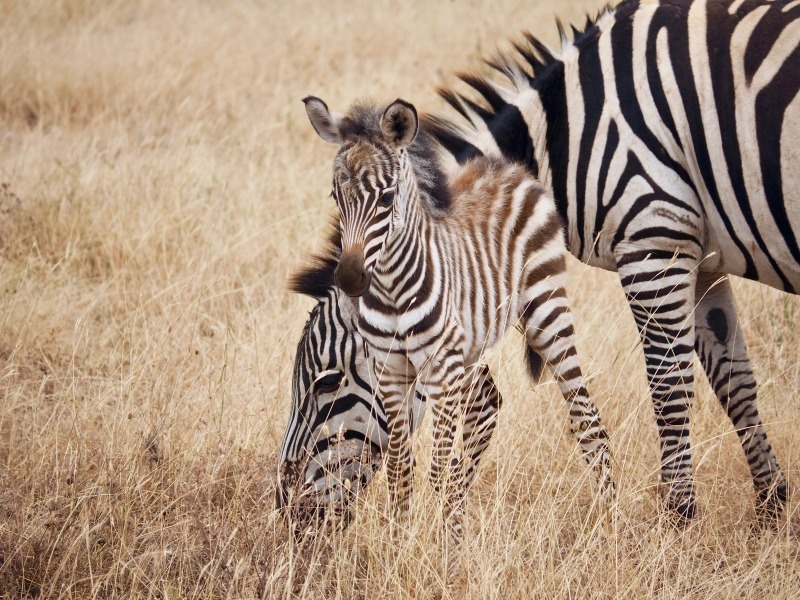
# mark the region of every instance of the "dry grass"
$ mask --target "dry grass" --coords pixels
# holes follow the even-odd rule
[[[572,285],[584,361],[611,432],[621,498],[608,516],[591,509],[591,485],[566,428],[566,413],[551,383],[532,391],[523,375],[516,336],[492,356],[507,404],[469,508],[463,577],[452,590],[442,591],[434,497],[420,472],[409,534],[393,542],[386,537],[385,484],[379,479],[362,503],[358,519],[344,535],[321,539],[304,551],[291,541],[273,508],[275,453],[287,414],[292,354],[309,302],[283,290],[287,274],[316,243],[324,226],[332,149],[319,142],[307,124],[300,98],[314,92],[341,109],[358,97],[389,99],[402,95],[424,108],[437,109],[434,85],[453,83],[452,72],[473,67],[503,39],[526,27],[554,42],[551,7],[478,1],[453,4],[353,2],[337,10],[316,2],[159,2],[155,0],[0,0],[0,395],[0,597],[85,598],[391,597],[645,597],[794,598],[800,589],[799,517],[794,503],[777,529],[754,531],[753,494],[745,460],[729,424],[704,383],[699,386],[693,428],[701,517],[688,530],[676,531],[658,517],[656,434],[634,329],[614,276],[574,264]],[[800,449],[799,301],[753,284],[736,283],[743,321],[760,383],[762,413],[790,482],[796,478]],[[597,1],[566,2],[561,16],[575,21]]]

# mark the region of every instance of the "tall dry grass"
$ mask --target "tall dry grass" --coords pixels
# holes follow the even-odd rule
[[[291,541],[273,505],[276,448],[286,420],[294,346],[310,303],[283,290],[287,275],[318,242],[331,204],[327,196],[332,149],[317,141],[299,99],[313,92],[340,109],[359,97],[408,98],[424,109],[440,109],[433,88],[454,82],[451,72],[479,67],[479,58],[525,27],[555,42],[551,5],[477,1],[441,4],[354,1],[336,6],[311,2],[159,2],[155,0],[0,0],[0,466],[0,597],[76,598],[415,597],[790,598],[800,591],[798,517],[794,502],[777,528],[754,529],[753,493],[745,460],[727,420],[704,383],[699,384],[693,432],[701,517],[685,530],[675,530],[658,515],[656,434],[635,331],[614,276],[572,263],[572,288],[582,354],[593,394],[611,431],[620,499],[606,515],[593,507],[592,485],[568,434],[565,410],[551,383],[532,388],[524,376],[515,335],[491,356],[506,401],[495,437],[469,505],[462,577],[451,590],[442,589],[435,499],[420,470],[409,531],[398,539],[386,539],[385,483],[379,478],[361,503],[358,519],[345,534],[319,538],[304,549]],[[761,391],[761,408],[774,446],[792,482],[799,466],[800,301],[758,286],[737,282],[738,300]],[[564,3],[561,16],[576,22],[599,5],[591,0]]]

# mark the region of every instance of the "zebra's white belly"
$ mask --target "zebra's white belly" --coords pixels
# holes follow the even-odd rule
[[[709,251],[717,252],[721,257],[718,270],[738,276],[747,276],[745,251],[749,256],[756,271],[754,279],[778,289],[786,288],[780,274],[796,291],[800,291],[800,263],[796,249],[800,241],[800,142],[800,94],[797,94],[785,112],[781,131],[779,181],[762,171],[762,149],[756,141],[755,114],[748,119],[749,129],[743,126],[740,132],[743,178],[749,202],[744,206],[725,197],[726,215],[733,225],[733,235],[741,244],[736,244],[731,234],[724,228],[721,217],[712,211],[708,218],[710,237]],[[783,205],[770,206],[771,202]],[[709,207],[710,199],[704,202]],[[780,193],[775,195],[776,186]]]

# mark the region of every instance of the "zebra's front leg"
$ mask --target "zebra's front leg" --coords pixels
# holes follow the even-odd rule
[[[396,521],[405,521],[408,517],[413,486],[413,464],[411,436],[413,416],[412,409],[415,377],[416,373],[404,353],[394,352],[381,353],[376,352],[376,369],[379,392],[382,398],[387,421],[388,439],[385,462],[386,466],[390,508]]]
[[[457,406],[461,405],[462,423],[462,444],[460,454],[450,454],[448,475],[441,472],[447,462],[446,448],[442,448],[436,475],[433,470],[431,479],[434,487],[438,492],[445,494],[445,520],[450,542],[456,547],[463,541],[463,522],[465,501],[477,473],[483,454],[490,442],[497,424],[497,415],[502,402],[502,398],[492,378],[487,364],[478,364],[466,370],[461,390],[462,399],[453,398],[454,393],[450,396],[453,413],[441,418],[454,426],[448,430],[453,436],[459,415]],[[441,485],[443,481],[450,482],[445,486]]]
[[[714,273],[699,273],[696,292],[697,304],[695,312],[696,349],[709,381],[718,399],[730,419],[739,438],[749,466],[758,498],[757,512],[766,517],[775,518],[782,512],[788,495],[786,479],[777,461],[758,412],[757,403],[757,388],[737,314],[731,286],[727,277]]]
[[[448,541],[454,548],[459,546],[463,538],[463,502],[465,494],[460,468],[461,462],[455,451],[455,435],[463,404],[464,382],[465,370],[462,355],[457,352],[441,352],[436,355],[429,365],[425,379],[425,389],[428,397],[433,419],[432,427],[433,439],[430,478],[433,489],[443,498],[443,512]]]
[[[694,322],[693,313],[698,259],[680,251],[639,250],[634,249],[618,258],[618,273],[642,340],[649,386],[654,406],[661,450],[661,481],[669,486],[667,508],[683,519],[692,519],[696,511],[692,469],[689,411],[694,392],[694,379],[692,363],[694,348]]]
[[[562,266],[530,286],[526,295],[533,296],[521,316],[527,343],[533,352],[542,358],[551,370],[568,405],[572,432],[576,437],[585,459],[594,470],[603,494],[614,494],[614,486],[611,474],[611,463],[606,430],[601,421],[598,409],[590,398],[585,385],[576,348],[573,320],[565,290],[567,275]]]
[[[469,369],[465,377],[464,396],[465,405],[463,409],[464,417],[462,428],[462,459],[461,463],[460,486],[466,495],[471,487],[483,454],[490,442],[496,427],[498,413],[502,403],[502,398],[492,378],[488,365],[481,363]]]

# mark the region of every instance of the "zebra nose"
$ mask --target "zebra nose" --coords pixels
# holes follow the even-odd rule
[[[275,492],[275,503],[276,509],[281,510],[285,509],[288,503],[288,491],[282,481],[279,481],[276,487]]]
[[[336,285],[350,297],[356,297],[360,296],[367,290],[371,278],[364,268],[363,262],[358,256],[348,255],[343,255],[335,271],[334,276]]]

